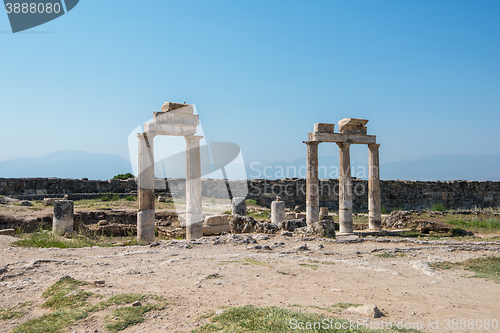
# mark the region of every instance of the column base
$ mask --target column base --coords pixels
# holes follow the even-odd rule
[[[193,239],[198,239],[203,237],[203,215],[201,214],[193,214],[187,213],[186,216],[186,239],[190,240]]]
[[[137,240],[141,242],[148,243],[153,243],[155,240],[155,209],[151,210],[144,210],[138,211],[137,218]]]

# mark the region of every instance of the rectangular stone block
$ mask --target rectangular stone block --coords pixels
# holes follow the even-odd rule
[[[289,220],[296,219],[296,217],[297,213],[286,213],[286,220]]]
[[[225,215],[219,215],[206,217],[203,223],[206,226],[214,226],[225,225],[229,225],[229,220],[230,216],[227,214],[223,214]]]
[[[144,129],[146,133],[154,135],[164,135],[181,136],[185,136],[194,135],[196,132],[196,126],[194,125],[169,124],[154,123],[144,123]]]
[[[306,213],[297,213],[296,215],[296,219],[299,219],[306,218],[307,213],[306,215]]]
[[[206,236],[210,235],[219,234],[223,232],[230,232],[231,230],[230,225],[228,224],[226,225],[217,225],[213,226],[203,225],[203,235]]]
[[[315,123],[314,126],[314,132],[330,133],[334,133],[334,130],[335,124],[321,123]]]
[[[184,113],[162,112],[154,112],[153,117],[153,121],[156,123],[168,124],[189,125],[195,125],[195,126],[199,124],[199,116],[197,115]]]

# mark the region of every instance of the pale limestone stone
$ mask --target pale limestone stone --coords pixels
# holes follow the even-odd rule
[[[178,103],[170,102],[165,102],[161,108],[162,112],[182,113],[193,114],[194,110],[193,105],[189,104]]]
[[[277,224],[278,225],[282,223],[282,222],[286,220],[285,209],[285,202],[283,201],[273,201],[271,204],[271,223]]]
[[[55,200],[54,203],[54,210],[52,230],[55,235],[63,235],[67,232],[72,232],[73,228],[74,218],[73,220],[74,206],[73,201],[69,200]]]
[[[369,189],[368,193],[369,215],[369,230],[382,230],[381,219],[381,210],[380,187],[379,153],[379,144],[368,144],[369,150],[369,178],[368,185]]]
[[[231,232],[231,228],[229,224],[228,222],[228,224],[214,225],[213,226],[207,225],[203,225],[203,235],[206,236],[218,234],[225,232],[227,233]]]
[[[344,118],[338,122],[339,127],[339,131],[344,134],[357,134],[366,135],[367,133],[366,125],[369,121],[365,119],[353,118]]]
[[[323,123],[315,123],[314,126],[314,132],[327,133],[334,133],[335,124]]]
[[[319,189],[318,166],[318,146],[319,142],[313,141],[306,141],[307,149],[307,168],[306,191],[306,221],[308,225],[319,221]]]
[[[246,199],[245,197],[233,197],[232,202],[232,215],[239,215],[246,216],[247,212]]]
[[[196,134],[196,126],[194,125],[165,124],[156,123],[145,123],[144,128],[145,132],[153,136],[163,135],[182,136],[188,136]]]
[[[339,233],[353,233],[352,205],[352,188],[351,179],[350,156],[350,144],[346,143],[338,143],[339,149],[340,170],[339,171]]]
[[[308,141],[331,142],[337,143],[346,142],[356,144],[365,144],[376,143],[376,136],[372,135],[351,134],[333,133],[320,133],[312,132],[308,134]]]
[[[205,226],[209,226],[228,225],[229,227],[229,221],[230,215],[226,214],[222,214],[224,215],[218,215],[206,217],[203,223]]]
[[[203,136],[185,136],[186,144],[186,239],[195,239],[203,237],[203,229],[202,225],[203,221],[201,189],[201,168],[200,145],[200,140]]]
[[[153,122],[161,124],[184,125],[192,125],[196,126],[199,125],[199,117],[198,115],[182,113],[168,112],[155,112],[153,115]]]

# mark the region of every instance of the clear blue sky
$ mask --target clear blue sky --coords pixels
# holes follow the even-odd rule
[[[0,161],[22,156],[34,157],[61,150],[73,149],[104,153],[115,153],[128,158],[128,133],[152,116],[165,101],[196,103],[207,141],[233,141],[241,146],[246,163],[287,161],[306,156],[304,141],[316,122],[336,122],[345,117],[369,118],[368,133],[377,135],[381,148],[381,162],[415,159],[433,154],[500,154],[500,1],[237,1],[166,1],[82,0],[71,12],[53,21],[25,32],[11,34],[7,14],[0,14],[0,116],[2,127]],[[355,147],[353,159],[366,160],[366,147]],[[323,145],[321,154],[339,154],[336,145]]]

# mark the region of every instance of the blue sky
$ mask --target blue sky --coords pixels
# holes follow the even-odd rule
[[[375,134],[381,144],[381,162],[408,160],[439,154],[500,154],[500,1],[168,1],[82,0],[72,11],[55,20],[24,32],[11,34],[7,14],[0,14],[0,143],[0,161],[25,156],[35,157],[62,150],[72,149],[98,153],[116,153],[128,159],[128,135],[138,126],[152,117],[165,101],[196,103],[207,141],[231,141],[240,145],[246,163],[287,161],[306,156],[304,141],[316,122],[336,123],[344,117],[368,118],[368,134]],[[367,149],[361,146],[352,148],[353,159],[366,161]],[[320,154],[339,154],[335,144],[320,147]]]

